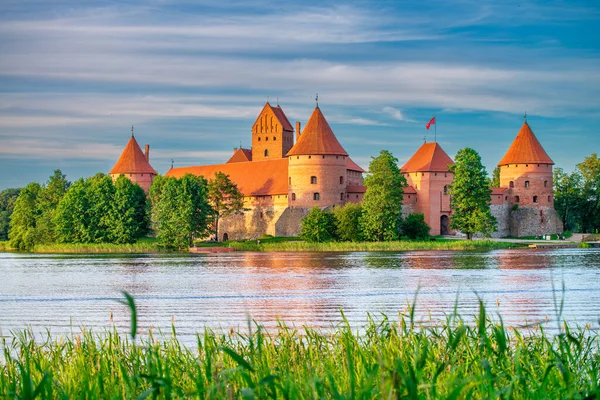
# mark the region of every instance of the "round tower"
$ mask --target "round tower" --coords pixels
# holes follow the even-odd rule
[[[143,188],[147,193],[157,173],[149,163],[149,145],[145,145],[145,152],[142,151],[134,136],[132,126],[132,135],[130,139],[117,162],[108,174],[115,180],[122,174],[134,183],[136,183]]]
[[[337,139],[317,105],[296,143],[287,154],[288,160],[288,202],[290,207],[301,207],[305,208],[334,206],[344,204],[346,199],[347,174],[346,159],[348,155]]]
[[[507,152],[498,165],[500,169],[500,187],[509,189],[505,194],[505,200],[520,206],[549,207],[554,207],[553,186],[553,174],[552,167],[554,163],[543,148],[526,121]]]

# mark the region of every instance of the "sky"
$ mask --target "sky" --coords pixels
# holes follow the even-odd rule
[[[341,144],[357,163],[367,170],[369,160],[383,149],[391,151],[403,165],[425,140],[434,141],[434,132],[424,127],[434,114],[437,119],[437,141],[452,158],[460,148],[471,147],[478,151],[490,174],[522,126],[524,116],[556,165],[570,171],[589,154],[600,151],[600,5],[597,0],[541,1],[484,0],[428,1],[349,1],[163,0],[145,1],[3,0],[0,4],[0,189],[24,186],[31,181],[44,182],[59,167],[71,181],[111,170],[129,139],[133,124],[139,145],[150,144],[150,163],[162,175],[170,168],[172,159],[177,167],[225,162],[237,146],[251,147],[251,127],[266,101],[280,104],[291,122],[306,123],[319,95],[319,105]]]

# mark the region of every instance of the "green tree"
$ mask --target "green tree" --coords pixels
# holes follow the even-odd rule
[[[583,162],[576,165],[583,179],[582,186],[581,214],[582,220],[582,228],[584,232],[597,232],[600,228],[600,160],[595,152],[589,156],[585,158]]]
[[[133,243],[147,232],[149,219],[147,211],[146,196],[143,189],[137,184],[133,183],[121,174],[114,183],[115,191],[112,203],[111,224],[111,230],[110,237],[112,242],[117,243]]]
[[[554,206],[558,214],[562,221],[565,230],[576,230],[581,226],[580,211],[582,200],[582,176],[578,171],[574,171],[570,174],[565,173],[562,168],[555,168],[553,173],[554,193]]]
[[[88,215],[88,235],[91,243],[109,243],[113,241],[111,236],[113,224],[113,201],[115,193],[115,189],[111,176],[99,173],[88,179],[88,186],[86,194],[89,206]]]
[[[59,203],[69,188],[70,182],[66,180],[66,176],[58,168],[50,177],[46,184],[40,190],[37,200],[37,205],[39,212],[39,216],[36,225],[36,243],[52,243],[56,241],[55,232],[55,225],[54,221],[57,207]]]
[[[452,216],[451,227],[459,230],[467,235],[467,239],[471,240],[474,233],[479,232],[488,235],[496,229],[497,221],[491,214],[489,203],[491,192],[486,171],[477,152],[470,148],[465,148],[458,151],[454,164],[449,167],[454,174],[454,178],[450,187]]]
[[[410,213],[402,222],[401,228],[404,235],[413,240],[418,239],[425,239],[429,238],[430,228],[425,221],[424,214],[420,213]]]
[[[493,171],[492,176],[490,183],[491,187],[495,187],[496,188],[500,187],[500,167],[496,166]]]
[[[301,237],[305,240],[311,242],[325,242],[333,240],[335,237],[335,221],[332,213],[323,211],[318,207],[313,207],[307,215],[302,221],[301,226]]]
[[[20,193],[21,189],[9,188],[11,189],[6,189],[0,192],[0,241],[4,241],[8,240],[8,236],[10,225],[10,218],[12,213],[14,209],[15,203]]]
[[[9,242],[11,247],[21,250],[32,250],[36,242],[36,224],[39,213],[39,209],[37,206],[37,198],[41,188],[40,184],[36,183],[31,183],[21,190],[18,197],[15,202],[14,209],[10,219]]]
[[[404,189],[407,185],[406,180],[400,171],[397,165],[398,160],[387,150],[382,150],[377,157],[372,158],[369,168],[369,172],[364,182],[367,188],[362,205],[362,214],[360,220],[360,224],[364,240],[372,241],[395,240],[399,238],[400,225],[402,220],[401,211]]]
[[[82,178],[71,185],[60,202],[57,207],[54,221],[55,225],[57,242],[62,243],[91,243],[92,239],[89,228],[90,224],[90,207],[88,194],[90,183]]]
[[[335,219],[336,234],[341,240],[348,241],[358,241],[362,240],[362,235],[360,227],[360,220],[362,213],[362,208],[361,204],[355,203],[348,203],[342,207],[335,208],[333,212]]]
[[[208,184],[208,201],[213,211],[214,221],[214,229],[216,241],[219,241],[218,227],[220,219],[243,211],[244,201],[244,196],[239,190],[236,184],[230,180],[229,176],[221,172],[217,172],[214,177]]]
[[[208,233],[208,226],[212,216],[212,210],[208,202],[208,185],[206,179],[187,174],[180,179],[169,177],[156,177],[150,189],[151,213],[151,220],[158,239],[163,246],[182,249],[190,246],[195,237],[202,237]]]

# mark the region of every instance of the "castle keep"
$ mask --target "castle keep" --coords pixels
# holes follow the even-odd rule
[[[366,190],[363,184],[363,169],[353,161],[338,140],[318,106],[314,110],[302,131],[299,121],[294,128],[279,105],[273,107],[267,102],[252,127],[252,145],[251,149],[235,148],[229,160],[221,164],[172,168],[164,175],[178,177],[189,173],[210,179],[218,172],[226,173],[244,195],[245,213],[221,219],[219,240],[254,238],[267,234],[278,236],[290,236],[299,234],[301,219],[315,206],[326,210],[352,202],[361,202]],[[527,236],[562,232],[562,225],[554,209],[552,170],[553,163],[530,128],[526,121],[500,163],[500,187],[492,189],[490,201],[492,212],[498,221],[498,229],[493,236]],[[437,142],[423,144],[400,169],[409,184],[404,193],[403,215],[415,212],[424,214],[432,235],[451,234],[450,223],[452,217],[449,186],[454,178],[448,167],[454,162]],[[147,191],[156,173],[149,163],[149,146],[143,153],[133,135],[110,173],[115,178],[123,174]]]

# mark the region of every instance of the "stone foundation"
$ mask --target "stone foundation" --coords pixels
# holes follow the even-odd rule
[[[538,206],[534,207],[520,206],[515,210],[511,210],[510,217],[510,234],[516,237],[544,235],[564,232],[561,220],[553,207],[542,207]]]
[[[491,237],[496,238],[506,237],[511,235],[510,221],[511,207],[509,202],[505,202],[500,205],[490,205],[490,209],[492,216],[496,217],[497,223],[497,229],[495,232],[491,233]]]

